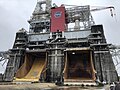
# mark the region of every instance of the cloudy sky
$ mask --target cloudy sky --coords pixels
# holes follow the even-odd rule
[[[37,1],[38,0],[0,0],[0,40],[1,44],[0,45],[0,50],[6,50],[13,47],[12,46],[14,41],[15,34],[19,29],[24,28],[27,30],[29,30],[29,26],[27,22],[32,14],[33,11],[36,5]],[[103,24],[105,31],[106,38],[108,43],[111,43],[120,45],[120,38],[119,40],[120,28],[119,30],[120,26],[120,7],[119,9],[120,1],[118,0],[98,0],[100,1],[96,0],[53,0],[53,3],[55,3],[59,5],[63,3],[71,5],[71,4],[78,5],[83,5],[100,6],[114,6],[116,10],[115,9],[116,15],[116,17],[112,17],[110,16],[110,12],[109,10],[105,10],[94,12],[92,14],[97,25],[98,24]]]
[[[7,49],[12,48],[13,42],[14,42],[15,34],[19,29],[24,28],[27,30],[29,30],[29,24],[27,22],[32,14],[33,11],[36,5],[37,1],[38,0],[0,0],[0,43],[0,51],[9,50]],[[120,45],[120,26],[120,10],[119,6],[120,4],[120,0],[53,0],[53,3],[56,3],[58,5],[62,4],[75,5],[83,5],[100,6],[114,6],[115,8],[115,10],[116,16],[112,17],[110,15],[110,10],[105,10],[94,12],[92,14],[97,25],[98,24],[103,24],[106,38],[108,43],[110,43]]]

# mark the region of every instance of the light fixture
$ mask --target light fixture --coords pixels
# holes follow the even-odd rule
[[[75,54],[75,52],[72,52],[72,54]]]

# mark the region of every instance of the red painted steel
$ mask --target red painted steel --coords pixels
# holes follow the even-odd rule
[[[65,31],[66,26],[65,15],[65,7],[64,7],[60,6],[62,7],[52,8],[51,11],[51,32],[57,32],[58,30],[61,31]]]

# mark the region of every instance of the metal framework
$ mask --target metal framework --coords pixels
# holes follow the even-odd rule
[[[118,45],[110,45],[109,48],[110,48],[110,52],[111,52],[114,63],[116,67],[117,72],[120,68],[119,64],[120,66],[120,46]]]
[[[43,1],[39,0],[41,1],[38,0],[37,4],[33,13],[33,15],[29,21],[28,21],[30,25],[30,33],[36,32],[34,33],[38,32],[36,33],[41,33],[50,31],[50,27],[49,29],[50,25],[50,14],[51,4],[51,0],[41,0]]]
[[[67,18],[67,22],[69,23],[73,23],[79,21],[79,28],[77,29],[81,29],[79,30],[89,28],[93,25],[95,24],[92,17],[90,10],[90,6],[88,5],[86,6],[79,6],[67,8],[66,11],[68,17]]]
[[[54,82],[60,85],[64,83],[64,74],[69,74],[74,76],[70,70],[68,69],[68,72],[64,73],[65,68],[68,68],[71,64],[67,62],[72,60],[67,56],[71,55],[73,55],[72,59],[74,60],[73,56],[76,60],[77,61],[73,64],[77,67],[79,66],[79,72],[81,72],[85,74],[84,76],[77,72],[78,68],[77,68],[74,68],[75,75],[83,78],[86,74],[88,76],[84,77],[88,79],[90,78],[92,82],[94,82],[98,79],[101,83],[103,82],[110,83],[116,81],[118,81],[118,76],[110,53],[109,44],[107,44],[104,34],[103,26],[101,25],[95,25],[95,24],[91,15],[90,9],[90,5],[84,6],[78,6],[74,7],[66,8],[66,20],[67,24],[71,23],[75,23],[75,27],[74,25],[71,31],[68,26],[67,31],[62,32],[56,31],[58,32],[50,32],[50,21],[51,15],[50,17],[51,0],[38,0],[36,7],[30,20],[28,21],[30,25],[30,30],[28,34],[24,29],[19,30],[16,34],[15,41],[12,49],[10,49],[9,58],[5,72],[2,77],[3,82],[4,81],[13,81],[15,76],[17,72],[24,63],[25,61],[25,56],[29,54],[33,54],[38,56],[40,55],[38,54],[43,55],[42,53],[44,53],[44,58],[46,62],[44,66],[44,69],[40,72],[43,73],[39,75],[39,80],[45,82]],[[73,81],[70,81],[70,82],[77,81],[77,79],[72,78]],[[86,55],[87,59],[82,58]],[[31,55],[31,59],[35,58],[35,55],[33,58]],[[69,80],[67,78],[67,83],[69,83]],[[82,82],[80,79],[78,83]],[[74,54],[77,53],[74,57],[73,53]],[[80,66],[82,66],[83,66],[81,70]],[[89,66],[90,70],[87,70]],[[56,7],[53,8],[57,8],[57,5]],[[43,6],[46,5],[46,7]]]

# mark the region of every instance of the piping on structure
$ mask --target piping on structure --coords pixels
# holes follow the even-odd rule
[[[90,11],[90,7],[89,5],[83,6],[79,6],[66,8],[64,5],[51,7],[51,0],[41,0],[43,1],[38,1],[36,7],[30,20],[28,21],[30,25],[30,29],[28,34],[23,28],[16,33],[15,41],[12,49],[10,49],[9,56],[9,61],[8,61],[5,73],[1,76],[1,81],[15,81],[46,82],[53,82],[59,85],[83,84],[83,82],[89,84],[101,83],[104,82],[109,83],[113,82],[118,81],[118,77],[109,49],[109,44],[107,44],[104,34],[103,26],[101,25],[95,25]],[[42,4],[46,4],[46,7],[42,7]],[[76,25],[74,25],[70,23],[74,23]]]

